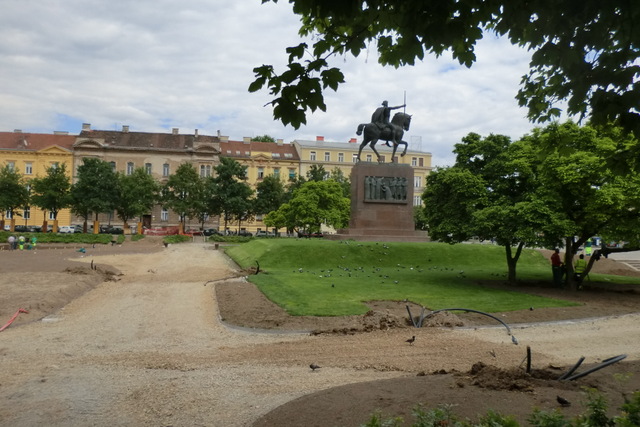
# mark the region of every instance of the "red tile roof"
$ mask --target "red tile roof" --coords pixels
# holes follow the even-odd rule
[[[295,147],[291,144],[281,144],[269,142],[263,142],[253,141],[249,142],[239,141],[224,141],[220,143],[221,156],[230,157],[242,157],[246,158],[250,157],[252,152],[266,152],[279,154],[278,160],[299,160],[299,156]],[[291,155],[286,157],[285,154]]]
[[[147,148],[152,147],[155,149],[177,149],[194,148],[194,144],[211,144],[218,143],[219,139],[218,137],[203,135],[196,135],[135,132],[110,131],[98,130],[84,130],[79,134],[79,138],[86,139],[98,139],[102,140],[111,147],[132,148]]]
[[[59,146],[66,149],[71,150],[76,137],[74,135],[58,134],[45,134],[14,132],[0,132],[0,149],[5,150],[17,150],[38,151],[53,146]]]

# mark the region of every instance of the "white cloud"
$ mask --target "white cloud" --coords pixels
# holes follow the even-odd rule
[[[477,48],[478,62],[468,70],[449,58],[428,56],[421,64],[397,69],[379,66],[373,50],[355,58],[332,58],[332,63],[343,69],[347,82],[337,93],[326,91],[327,113],[317,112],[309,116],[307,125],[297,131],[274,121],[269,107],[262,107],[271,99],[266,91],[251,94],[246,90],[254,77],[252,69],[263,64],[272,64],[281,72],[286,62],[285,48],[300,43],[297,33],[299,21],[286,2],[261,4],[257,1],[145,0],[136,1],[69,0],[47,4],[7,0],[0,16],[0,129],[6,131],[16,128],[37,132],[65,130],[76,134],[82,122],[89,122],[96,129],[117,129],[128,124],[135,131],[166,131],[175,126],[188,133],[198,128],[200,133],[215,134],[217,130],[233,139],[266,134],[289,141],[295,139],[312,139],[321,134],[328,140],[347,141],[354,136],[358,124],[369,120],[372,112],[385,98],[393,105],[402,104],[405,90],[407,95],[407,112],[413,115],[412,127],[405,137],[407,141],[422,141],[420,148],[433,153],[435,166],[451,163],[453,145],[469,132],[506,134],[516,138],[532,129],[514,98],[521,77],[528,69],[528,53],[490,35]]]

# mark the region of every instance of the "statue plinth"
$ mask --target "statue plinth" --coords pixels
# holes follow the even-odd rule
[[[336,235],[326,236],[335,239],[345,239],[383,241],[428,241],[426,232],[416,231],[413,216],[413,195],[414,175],[413,170],[409,165],[393,163],[383,164],[364,162],[357,162],[351,170],[351,215],[348,229],[339,229]]]

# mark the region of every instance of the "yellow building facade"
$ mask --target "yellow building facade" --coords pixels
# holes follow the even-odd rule
[[[27,187],[31,179],[46,176],[47,168],[56,165],[65,165],[70,181],[73,173],[73,159],[72,146],[76,138],[66,132],[56,132],[51,134],[24,133],[18,129],[13,132],[0,132],[0,166],[4,167],[8,166],[21,173]],[[3,212],[0,218],[13,225],[36,226],[51,225],[54,219],[50,212],[46,212],[34,206],[27,206],[14,212],[13,218],[8,212]],[[59,225],[70,225],[71,215],[69,208],[59,211],[57,218]]]
[[[247,172],[247,182],[255,190],[260,182],[266,177],[272,175],[278,176],[285,186],[290,179],[299,173],[299,157],[295,147],[291,144],[286,144],[281,140],[274,142],[261,142],[253,141],[247,137],[240,141],[233,141],[223,138],[220,143],[220,156],[232,158],[245,167]],[[259,230],[267,230],[260,214],[253,219],[240,224],[227,225],[231,231],[245,230],[254,233]]]

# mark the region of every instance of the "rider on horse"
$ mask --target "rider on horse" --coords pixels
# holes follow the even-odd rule
[[[381,133],[387,129],[392,136],[392,140],[396,143],[394,136],[394,131],[393,126],[390,122],[390,111],[396,109],[402,108],[406,106],[404,104],[400,106],[392,107],[388,107],[388,101],[382,101],[382,107],[377,108],[372,115],[371,123],[373,123],[380,129]],[[387,146],[391,146],[387,140]]]

